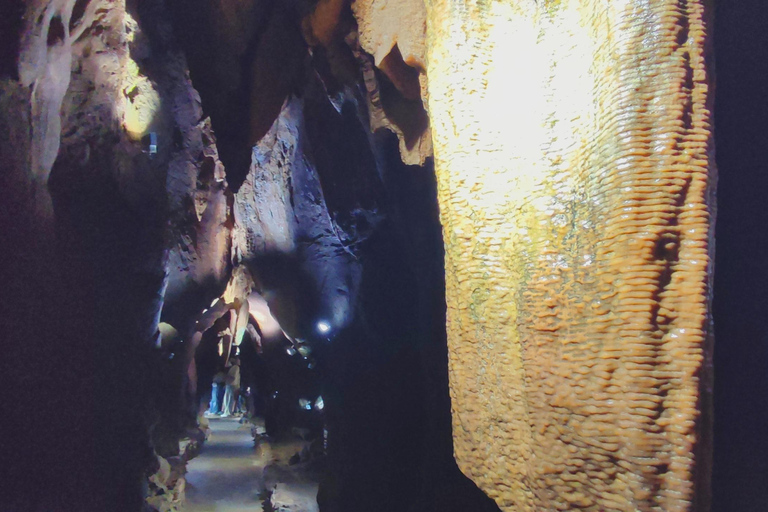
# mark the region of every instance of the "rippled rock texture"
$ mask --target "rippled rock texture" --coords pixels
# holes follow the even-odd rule
[[[427,1],[427,57],[428,95],[446,251],[445,266],[455,456],[462,470],[505,510],[707,510],[708,501],[711,370],[710,285],[715,170],[711,129],[707,15],[703,1],[596,1],[463,3]]]

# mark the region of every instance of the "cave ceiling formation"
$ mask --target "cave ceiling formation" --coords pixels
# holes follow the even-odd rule
[[[272,336],[310,346],[322,363],[336,478],[320,484],[322,510],[391,510],[398,497],[361,480],[366,476],[392,480],[417,506],[451,501],[450,486],[471,510],[707,510],[709,500],[712,336],[709,312],[714,184],[708,10],[704,1],[571,0],[466,2],[402,0],[33,0],[7,2],[0,60],[0,120],[3,212],[21,220],[2,230],[7,287],[3,292],[5,329],[19,333],[44,315],[57,341],[37,372],[57,403],[75,395],[97,412],[67,411],[63,427],[75,445],[98,446],[106,455],[68,453],[59,461],[53,439],[37,447],[47,479],[58,481],[67,504],[81,481],[93,482],[88,508],[139,510],[143,476],[153,457],[178,457],[178,439],[197,414],[195,354],[210,328],[226,330],[229,345]],[[435,469],[454,456],[459,468],[491,501],[456,472]],[[171,414],[156,414],[158,388],[166,388]],[[13,359],[35,359],[33,348],[14,346]],[[438,208],[444,241],[445,296],[442,285]],[[55,510],[56,502],[42,495],[35,506]],[[439,352],[447,329],[448,356]],[[158,348],[172,354],[158,364]]]

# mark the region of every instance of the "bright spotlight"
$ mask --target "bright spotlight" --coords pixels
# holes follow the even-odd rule
[[[326,334],[330,331],[331,327],[329,323],[328,322],[324,320],[319,320],[316,325],[318,332],[322,334]]]

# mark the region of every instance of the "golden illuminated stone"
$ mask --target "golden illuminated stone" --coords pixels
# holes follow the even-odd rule
[[[463,2],[427,0],[427,56],[428,100],[445,245],[447,322],[455,456],[460,468],[506,511],[582,510],[671,511],[705,510],[708,481],[707,445],[711,344],[709,308],[714,170],[706,54],[707,30],[702,0],[562,0]]]

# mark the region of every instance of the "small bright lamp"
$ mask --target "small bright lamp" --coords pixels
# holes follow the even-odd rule
[[[329,323],[325,320],[321,320],[317,322],[316,327],[319,333],[322,334],[326,334],[330,331],[331,327]]]

